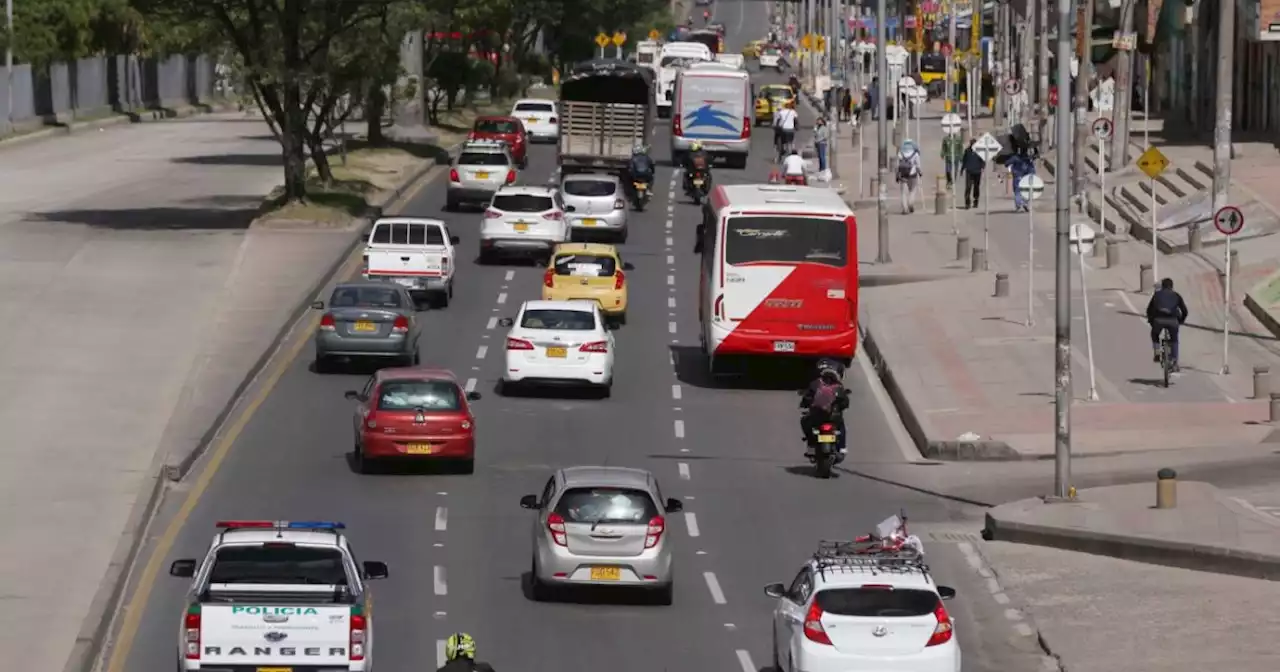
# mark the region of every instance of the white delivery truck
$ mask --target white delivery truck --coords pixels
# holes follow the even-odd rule
[[[707,46],[696,42],[674,42],[664,44],[660,52],[654,91],[654,100],[659,118],[669,118],[675,96],[675,82],[680,71],[690,64],[700,62],[713,60],[713,55]]]
[[[671,155],[677,166],[684,162],[682,158],[694,141],[700,142],[705,150],[712,156],[725,158],[732,168],[745,168],[749,153],[754,113],[749,73],[731,65],[716,62],[696,63],[680,73],[677,81],[671,137]]]
[[[416,300],[420,297],[429,298],[436,307],[447,307],[452,297],[454,276],[456,267],[454,246],[459,243],[459,237],[450,235],[446,223],[437,219],[409,217],[387,217],[376,220],[369,235],[364,255],[365,268],[363,275],[365,279],[390,282],[404,286]]]
[[[637,43],[635,53],[635,64],[646,67],[656,72],[661,46],[659,42],[651,40],[647,40]]]

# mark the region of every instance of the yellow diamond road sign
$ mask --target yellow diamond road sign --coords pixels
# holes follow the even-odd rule
[[[601,48],[606,47],[610,41],[610,37],[606,34],[602,32],[597,35],[595,39],[596,44]]]
[[[1136,165],[1149,177],[1154,179],[1164,172],[1170,164],[1169,159],[1160,152],[1156,147],[1152,146],[1143,153],[1137,160]]]
[[[620,47],[626,42],[627,36],[624,32],[615,32],[612,37],[612,41],[615,46]]]
[[[805,34],[801,39],[801,47],[806,50],[811,49],[812,41],[810,34]]]
[[[648,38],[651,40],[658,40],[660,36],[660,32],[655,29],[648,32]]]

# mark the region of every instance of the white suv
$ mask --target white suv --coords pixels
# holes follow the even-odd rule
[[[554,188],[530,186],[504,186],[498,190],[484,214],[480,229],[480,261],[486,263],[501,255],[528,255],[548,258],[556,245],[569,240],[569,227],[564,217],[564,205],[558,191]]]
[[[953,588],[935,584],[919,546],[888,550],[879,547],[882,541],[823,542],[788,587],[778,582],[765,587],[766,594],[777,599],[772,621],[774,669],[783,672],[847,672],[853,670],[875,670],[879,672],[961,672],[961,652],[956,637],[955,624],[943,602],[956,596]]]

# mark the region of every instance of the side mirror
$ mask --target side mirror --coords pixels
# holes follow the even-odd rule
[[[628,262],[624,262],[622,267],[624,271],[631,271],[635,270],[634,265]]]
[[[461,241],[460,237],[455,235],[450,235],[449,240],[451,245],[459,245]]]
[[[466,397],[468,401],[479,401],[482,397],[481,393],[474,391],[466,393]]]
[[[538,497],[535,495],[525,495],[520,500],[520,507],[527,509],[538,509]]]
[[[786,587],[781,583],[774,583],[764,586],[764,592],[767,596],[775,598],[781,598],[785,596],[786,592]]]
[[[326,304],[322,301],[317,301],[311,304],[311,308],[315,310],[323,310]]]
[[[683,503],[678,499],[672,498],[668,498],[665,505],[665,508],[668,513],[683,512]]]
[[[498,326],[507,327],[512,327],[514,324],[514,320],[508,317],[504,317],[499,319]]]
[[[183,578],[190,578],[194,576],[196,568],[196,561],[193,559],[180,559],[172,562],[168,572],[172,576]]]
[[[953,587],[939,585],[937,588],[940,598],[945,601],[953,599],[956,595],[956,591]]]
[[[362,400],[361,395],[358,391],[353,390],[349,390],[344,392],[344,397],[349,400],[353,400],[358,401]]]
[[[576,212],[576,207],[572,205],[566,205],[564,208],[565,211],[570,212]]]
[[[387,578],[389,574],[388,566],[384,562],[376,561],[366,561],[362,563],[364,578],[368,580],[374,580]]]

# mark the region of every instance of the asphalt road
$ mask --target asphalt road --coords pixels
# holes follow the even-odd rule
[[[540,269],[527,265],[487,266],[461,261],[454,301],[448,309],[424,313],[423,361],[476,381],[479,440],[476,474],[467,476],[414,473],[360,477],[349,468],[352,405],[342,392],[360,387],[368,372],[320,376],[312,372],[309,345],[293,361],[251,416],[188,512],[177,499],[164,505],[155,535],[176,515],[181,526],[164,560],[202,555],[219,518],[344,520],[359,558],[388,561],[392,578],[375,584],[376,658],[380,672],[433,669],[443,638],[460,629],[478,638],[480,657],[501,670],[756,670],[769,666],[768,626],[773,602],[760,591],[765,583],[791,580],[819,538],[850,538],[904,507],[926,543],[939,582],[955,586],[961,595],[952,603],[967,670],[1040,670],[1041,660],[1033,638],[1018,634],[956,545],[976,533],[978,509],[855,475],[861,463],[903,463],[889,420],[861,368],[850,369],[852,455],[838,478],[822,482],[811,477],[798,434],[795,388],[784,384],[714,388],[698,373],[696,321],[697,257],[690,252],[697,211],[682,195],[673,201],[673,169],[661,166],[651,206],[633,217],[624,255],[631,263],[629,324],[617,333],[618,354],[612,398],[566,397],[505,398],[496,394],[504,334],[493,323],[540,293]],[[536,603],[526,598],[532,514],[518,507],[520,495],[539,492],[552,468],[580,464],[630,465],[652,470],[668,495],[685,499],[686,512],[670,525],[675,539],[676,597],[671,607],[648,606],[621,595],[588,596],[563,603]],[[185,582],[162,575],[133,588],[136,629],[125,625],[115,672],[172,669]],[[468,254],[477,249],[478,213],[443,213],[444,183],[436,182],[423,189],[403,212],[446,218]],[[721,5],[733,49],[765,31],[765,2]],[[719,182],[764,181],[770,137],[760,133],[747,170],[715,169]],[[523,183],[543,183],[554,175],[554,150],[535,146]],[[666,158],[668,142],[665,128],[653,142],[656,157]]]

